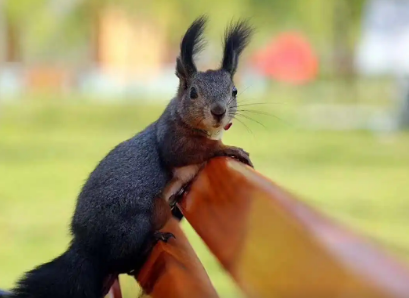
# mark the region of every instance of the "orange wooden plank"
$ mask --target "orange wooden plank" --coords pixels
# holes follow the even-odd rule
[[[208,276],[183,232],[179,226],[179,224],[175,219],[171,219],[161,231],[174,233],[176,239],[170,239],[168,243],[159,242],[154,248],[148,260],[145,264],[137,278],[138,281],[149,297],[158,298],[217,298],[218,296],[210,281]]]
[[[409,273],[407,268],[374,245],[346,230],[299,201],[290,194],[252,169],[228,158],[219,158],[211,161],[198,176],[191,189],[179,205],[186,218],[226,269],[249,297],[314,298],[344,297],[349,298],[409,298]]]
[[[107,296],[109,298],[122,298],[122,294],[120,286],[119,280],[120,279],[116,278]]]

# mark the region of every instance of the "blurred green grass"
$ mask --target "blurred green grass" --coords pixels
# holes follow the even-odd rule
[[[65,248],[69,240],[68,226],[77,195],[88,174],[113,146],[136,133],[160,115],[164,105],[98,105],[91,103],[46,101],[41,103],[24,101],[19,104],[0,106],[0,288],[10,288],[23,272],[60,254]],[[393,252],[409,261],[409,135],[402,133],[385,134],[378,135],[363,131],[349,132],[332,132],[306,131],[291,125],[286,125],[271,116],[251,115],[267,128],[242,118],[252,133],[237,122],[225,137],[225,142],[243,147],[250,152],[257,170],[293,192],[312,205],[348,226],[385,245]],[[188,224],[184,221],[183,226],[217,289],[222,297],[241,297],[232,283]],[[135,283],[123,276],[125,297],[134,297],[137,290]],[[280,117],[291,123],[296,122],[291,116],[298,106],[281,107]],[[278,106],[268,105],[258,109],[276,114]]]

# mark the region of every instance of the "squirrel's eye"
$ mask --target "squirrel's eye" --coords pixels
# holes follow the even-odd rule
[[[198,98],[198,94],[195,88],[193,86],[190,91],[190,97],[191,99],[195,99]]]
[[[237,91],[236,87],[233,87],[232,93],[233,97],[236,97],[237,93]]]

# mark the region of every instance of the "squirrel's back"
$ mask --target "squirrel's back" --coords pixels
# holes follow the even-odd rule
[[[103,253],[102,248],[109,248],[124,243],[127,239],[122,239],[120,231],[132,227],[133,231],[127,231],[128,236],[133,234],[135,238],[146,231],[153,211],[153,198],[159,194],[171,177],[171,174],[162,164],[158,148],[156,134],[156,123],[155,122],[132,138],[117,145],[98,165],[89,177],[79,196],[71,227],[75,238],[80,239],[82,243],[88,244],[90,250],[99,250]],[[135,224],[130,224],[130,221],[135,221]],[[111,252],[105,251],[106,255]]]

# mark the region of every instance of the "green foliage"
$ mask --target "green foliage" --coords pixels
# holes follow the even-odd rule
[[[39,11],[44,10],[48,1],[46,0],[40,0],[20,1],[7,0],[3,2],[3,8],[6,15],[13,19],[18,21],[22,21],[29,16],[32,16],[39,12]]]
[[[167,33],[170,44],[176,46],[187,26],[199,15],[205,13],[212,17],[208,32],[209,38],[219,42],[222,29],[233,18],[250,17],[257,28],[256,39],[264,42],[278,32],[285,29],[297,30],[307,34],[318,49],[327,49],[333,38],[331,29],[332,25],[333,7],[339,1],[345,4],[350,12],[347,16],[349,25],[355,36],[359,29],[362,10],[365,0],[316,0],[312,1],[296,0],[213,0],[201,1],[179,0],[158,0],[154,1],[136,0],[78,0],[74,1],[60,0],[34,0],[26,1],[6,0],[5,5],[5,12],[18,22],[26,40],[26,47],[28,54],[35,58],[52,59],[59,56],[65,58],[70,50],[83,46],[91,39],[93,17],[96,10],[109,6],[117,6],[122,7],[130,14],[139,18],[150,19]],[[61,6],[63,11],[60,15],[54,12],[55,8]]]

